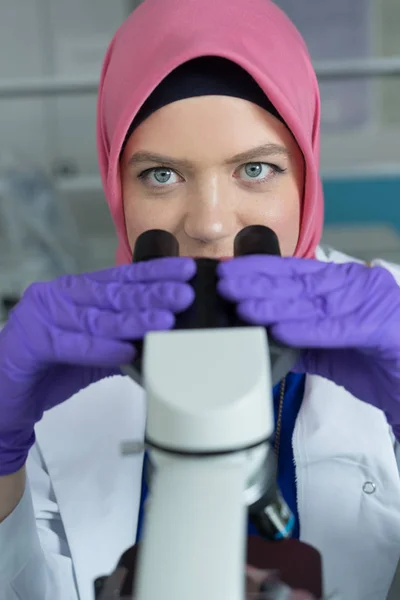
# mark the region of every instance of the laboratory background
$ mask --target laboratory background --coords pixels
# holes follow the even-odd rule
[[[98,174],[95,141],[96,94],[102,60],[114,31],[140,1],[132,0],[0,0],[0,275],[1,321],[26,286],[32,281],[52,278],[63,272],[80,272],[113,265],[116,240]],[[322,100],[322,153],[321,168],[325,193],[326,219],[323,241],[361,259],[380,257],[400,264],[400,0],[336,0],[332,2],[317,0],[278,0],[278,4],[288,13],[307,41],[320,83]]]

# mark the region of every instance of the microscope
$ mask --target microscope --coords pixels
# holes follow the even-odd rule
[[[96,600],[247,600],[245,565],[250,564],[259,568],[279,570],[288,584],[312,591],[316,598],[322,598],[321,557],[315,549],[290,537],[293,526],[293,517],[278,488],[276,458],[271,444],[274,428],[272,388],[292,369],[298,357],[298,351],[281,345],[270,337],[266,328],[246,325],[237,317],[235,307],[217,294],[217,259],[197,259],[197,272],[191,283],[195,292],[195,300],[189,309],[177,317],[175,329],[167,332],[150,332],[139,346],[134,362],[124,367],[125,373],[141,383],[145,390],[147,403],[147,417],[145,441],[150,466],[148,470],[149,497],[146,503],[143,540],[124,554],[113,574],[96,581]],[[234,257],[252,254],[280,254],[278,239],[273,231],[263,226],[252,226],[244,229],[235,237]],[[168,256],[179,256],[178,241],[167,231],[153,230],[144,233],[137,240],[133,258],[134,262]],[[274,590],[250,596],[255,600],[290,598],[281,591],[290,587],[276,581]],[[260,535],[247,538],[248,517]]]

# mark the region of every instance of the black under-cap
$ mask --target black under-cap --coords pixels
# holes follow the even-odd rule
[[[247,71],[235,63],[223,57],[207,56],[193,59],[179,66],[168,75],[164,79],[150,95],[142,106],[131,124],[125,139],[125,143],[133,131],[137,127],[152,114],[164,106],[186,98],[215,95],[236,97],[256,104],[283,122],[280,115],[261,88]]]

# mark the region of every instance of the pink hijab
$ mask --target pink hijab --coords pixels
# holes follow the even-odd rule
[[[142,104],[162,80],[179,65],[193,58],[208,55],[224,57],[236,63],[249,72],[265,92],[292,132],[304,156],[306,167],[306,177],[300,234],[295,254],[300,257],[313,257],[322,232],[323,218],[323,195],[319,172],[320,130],[320,102],[317,81],[305,43],[297,30],[282,11],[271,0],[168,0],[146,0],[130,16],[117,31],[107,51],[102,70],[98,101],[97,128],[97,142],[100,171],[107,201],[115,224],[118,237],[117,263],[122,264],[131,262],[131,251],[127,238],[120,184],[119,159],[122,144],[131,123]]]

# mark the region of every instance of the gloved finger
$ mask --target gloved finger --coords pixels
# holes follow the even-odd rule
[[[243,320],[249,323],[268,326],[275,323],[290,322],[303,322],[307,320],[327,320],[352,315],[361,310],[363,299],[359,297],[351,297],[347,303],[346,296],[341,293],[339,297],[335,296],[317,296],[309,298],[285,299],[275,298],[245,300],[239,303],[237,307],[237,313]],[[341,297],[344,296],[343,301]]]
[[[72,303],[79,306],[93,307],[118,311],[141,309],[164,309],[179,312],[189,307],[194,299],[194,292],[192,287],[186,283],[164,281],[153,283],[101,283],[85,279],[77,285],[70,286],[66,293],[61,286],[61,293],[64,298],[68,298]],[[49,292],[49,288],[41,288],[45,297]],[[50,289],[50,297],[55,295]],[[51,301],[46,303],[50,305]]]
[[[41,346],[41,354],[40,358],[47,363],[58,363],[106,368],[113,368],[117,367],[121,364],[126,364],[131,362],[135,355],[135,350],[133,344],[126,342],[113,339],[104,339],[88,335],[84,333],[63,331],[59,329],[54,328],[49,331],[48,343]]]
[[[354,349],[334,348],[327,349],[321,348],[302,349],[296,363],[291,370],[296,373],[305,373],[322,376],[332,380],[333,376],[332,367],[337,360],[341,371],[348,369],[346,368],[354,369]]]
[[[175,322],[175,318],[172,312],[167,310],[145,310],[125,311],[118,313],[100,310],[96,308],[84,308],[70,307],[69,311],[60,311],[54,325],[58,328],[65,331],[86,333],[90,336],[121,340],[135,340],[142,339],[145,334],[149,331],[159,331],[171,329]],[[51,331],[52,327],[45,327]]]
[[[356,319],[350,314],[342,317],[323,319],[317,317],[313,318],[308,318],[301,321],[287,321],[274,324],[270,326],[271,335],[279,341],[287,345],[302,348],[323,348],[327,349],[340,348],[373,348],[376,344],[376,326],[369,321],[365,322]]]
[[[122,357],[131,363],[135,355],[135,350],[132,344],[125,344],[126,348],[125,352],[118,344],[117,353],[113,352],[106,360],[109,361],[111,356],[115,364],[105,366],[89,365],[78,365],[75,363],[71,365],[64,363],[53,366],[54,377],[51,388],[51,395],[47,392],[43,391],[43,406],[40,407],[44,410],[48,410],[56,405],[61,403],[66,399],[70,398],[77,393],[77,382],[79,382],[78,389],[84,389],[90,385],[108,377],[121,376],[122,372],[118,358]],[[15,422],[21,422],[23,415],[16,417]],[[26,406],[21,411],[26,414]],[[43,386],[46,388],[46,381]],[[40,388],[37,392],[40,393]]]
[[[267,326],[279,322],[283,319],[292,321],[303,320],[312,317],[315,311],[314,304],[311,300],[286,300],[279,303],[267,300],[246,300],[239,303],[237,307],[237,314],[242,320],[250,324]]]
[[[217,285],[218,292],[225,298],[233,302],[238,302],[251,299],[255,300],[270,299],[297,299],[303,296],[313,296],[317,294],[326,294],[342,288],[344,281],[333,280],[332,278],[325,278],[321,285],[317,285],[315,277],[308,276],[293,278],[272,276],[264,274],[253,273],[245,276],[228,277],[220,280]]]
[[[283,274],[260,273],[256,271],[249,271],[245,274],[240,273],[225,277],[218,282],[218,292],[228,300],[238,302],[245,299],[280,298],[296,298],[304,296],[326,295],[351,288],[354,295],[364,290],[368,280],[371,276],[371,270],[364,266],[360,271],[360,265],[325,265],[325,268],[312,273],[300,273],[288,275]]]
[[[193,258],[187,257],[168,257],[114,267],[104,270],[85,274],[86,277],[93,281],[103,283],[112,281],[121,283],[169,281],[188,281],[196,274],[196,264]],[[74,278],[74,276],[64,276],[67,277]]]
[[[235,276],[246,276],[249,272],[264,273],[272,276],[274,275],[286,277],[296,276],[298,274],[315,274],[325,269],[328,264],[334,264],[315,260],[290,257],[284,257],[264,255],[253,255],[236,258],[221,262],[218,266],[217,273],[220,278]]]
[[[360,389],[360,385],[365,379],[365,375],[370,367],[369,357],[367,352],[360,352],[356,349],[338,347],[340,348],[318,348],[306,349],[301,352],[299,359],[293,368],[293,372],[302,373],[306,373],[323,377],[345,388],[357,398]],[[376,396],[378,408],[384,408],[380,405],[379,396],[379,392]],[[388,422],[391,422],[387,405],[386,410]]]

